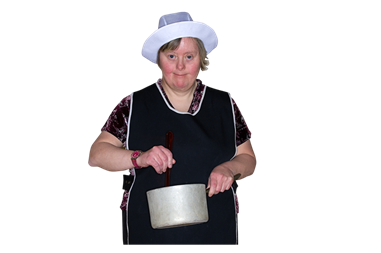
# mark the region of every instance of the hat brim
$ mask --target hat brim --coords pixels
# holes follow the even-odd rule
[[[212,28],[203,23],[192,21],[184,21],[182,22],[174,23],[163,27],[155,31],[144,43],[142,51],[142,55],[149,60],[154,63],[156,63],[158,50],[159,50],[161,46],[175,39],[185,37],[192,37],[200,39],[203,43],[208,55],[217,46],[218,42],[217,36]]]

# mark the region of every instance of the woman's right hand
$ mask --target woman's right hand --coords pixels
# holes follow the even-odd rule
[[[172,168],[173,164],[176,162],[173,158],[172,152],[168,149],[162,146],[154,146],[149,150],[145,152],[141,152],[143,153],[138,157],[137,161],[138,165],[144,168],[145,167],[152,166],[158,174],[163,174],[161,173],[166,172],[167,168]]]

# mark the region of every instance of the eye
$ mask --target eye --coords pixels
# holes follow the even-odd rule
[[[168,57],[170,59],[175,59],[175,55],[171,54],[169,54]]]
[[[194,57],[191,55],[189,55],[185,57],[189,60],[190,60]]]

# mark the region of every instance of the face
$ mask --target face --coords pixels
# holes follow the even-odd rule
[[[178,91],[186,91],[190,89],[195,85],[195,81],[198,75],[200,68],[200,60],[198,48],[196,42],[191,38],[182,38],[182,39],[178,48],[174,50],[169,50],[164,52],[160,52],[160,64],[163,76],[163,84],[168,86],[172,89]]]

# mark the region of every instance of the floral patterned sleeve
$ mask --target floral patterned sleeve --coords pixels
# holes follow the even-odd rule
[[[234,100],[235,99],[232,99],[235,116],[236,126],[236,143],[237,147],[251,138],[251,133],[237,105]]]
[[[101,130],[106,131],[112,134],[117,138],[123,143],[123,147],[126,147],[127,128],[130,109],[131,100],[131,96],[127,96],[118,104],[112,112],[108,119]]]

